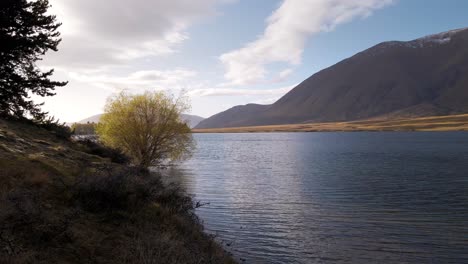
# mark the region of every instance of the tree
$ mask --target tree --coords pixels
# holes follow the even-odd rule
[[[85,124],[75,123],[71,126],[71,130],[73,131],[75,135],[95,135],[95,133],[96,123],[92,122],[88,122]]]
[[[190,128],[181,118],[181,114],[189,109],[186,98],[182,96],[177,98],[163,92],[146,92],[140,95],[132,95],[122,92],[108,100],[105,108],[105,112],[102,116],[97,126],[96,131],[100,139],[104,144],[114,148],[120,149],[132,159],[134,164],[145,168],[152,166],[156,166],[166,161],[173,161],[182,159],[189,156],[194,146]]]
[[[54,69],[42,72],[36,64],[48,50],[57,51],[57,47],[61,40],[60,34],[57,30],[61,24],[56,22],[56,16],[46,14],[49,7],[48,0],[0,0],[0,116],[13,116],[22,118],[29,115],[38,120],[43,120],[47,114],[40,110],[41,104],[36,104],[30,99],[30,95],[37,95],[42,97],[54,95],[53,90],[58,86],[64,86],[68,82],[59,82],[50,80]]]

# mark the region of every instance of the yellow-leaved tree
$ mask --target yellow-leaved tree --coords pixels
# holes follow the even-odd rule
[[[114,148],[120,149],[131,158],[135,165],[143,167],[158,166],[165,162],[180,160],[189,157],[194,147],[191,131],[186,122],[181,119],[181,114],[189,110],[189,106],[187,98],[183,96],[176,97],[164,92],[145,92],[144,94],[132,95],[122,91],[121,93],[109,98],[105,108],[105,112],[101,118],[100,122],[97,126],[96,131],[100,139],[104,144]]]

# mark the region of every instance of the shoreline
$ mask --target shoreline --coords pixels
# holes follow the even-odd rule
[[[83,143],[58,137],[51,131],[18,121],[0,120],[0,184],[2,191],[0,197],[0,226],[4,231],[0,236],[0,263],[82,263],[84,258],[93,263],[237,263],[230,253],[204,229],[203,222],[194,214],[197,205],[193,199],[181,192],[175,187],[163,183],[160,174],[138,170],[106,152],[98,151]]]
[[[332,122],[310,123],[295,124],[273,125],[256,126],[234,127],[218,128],[196,129],[192,129],[192,133],[267,133],[290,132],[406,132],[416,132],[420,131],[429,132],[468,131],[468,114],[461,114],[459,115],[437,116],[413,118],[387,119],[380,119],[356,121],[344,122]]]

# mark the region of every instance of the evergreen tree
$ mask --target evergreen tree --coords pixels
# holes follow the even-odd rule
[[[29,116],[42,121],[47,113],[42,112],[40,108],[41,104],[35,104],[29,97],[34,94],[42,97],[54,95],[55,86],[64,86],[68,83],[49,80],[53,73],[53,69],[45,72],[41,71],[36,64],[48,50],[57,51],[57,47],[61,40],[60,34],[57,30],[61,24],[56,21],[56,17],[47,13],[49,6],[48,0],[0,0],[0,116],[13,116],[21,118]]]

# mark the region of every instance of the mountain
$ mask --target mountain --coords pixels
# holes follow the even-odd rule
[[[182,114],[182,119],[186,121],[190,128],[193,128],[201,122],[205,118],[198,116],[194,115]],[[102,114],[98,114],[87,118],[77,122],[78,123],[86,123],[90,122],[91,123],[98,123]]]
[[[186,121],[190,128],[192,128],[196,127],[199,123],[205,119],[205,118],[198,116],[194,115],[182,114],[182,118]]]
[[[101,118],[102,114],[96,114],[98,115],[94,115],[85,119],[78,121],[77,123],[83,124],[84,123],[98,123],[100,120],[100,116]]]
[[[259,105],[251,104],[234,107],[202,121],[196,128],[212,128],[303,123],[318,122],[349,121],[376,118],[416,117],[468,113],[468,27],[428,36],[411,41],[393,41],[381,43],[340,62],[313,75],[301,83],[273,104],[269,105]]]

